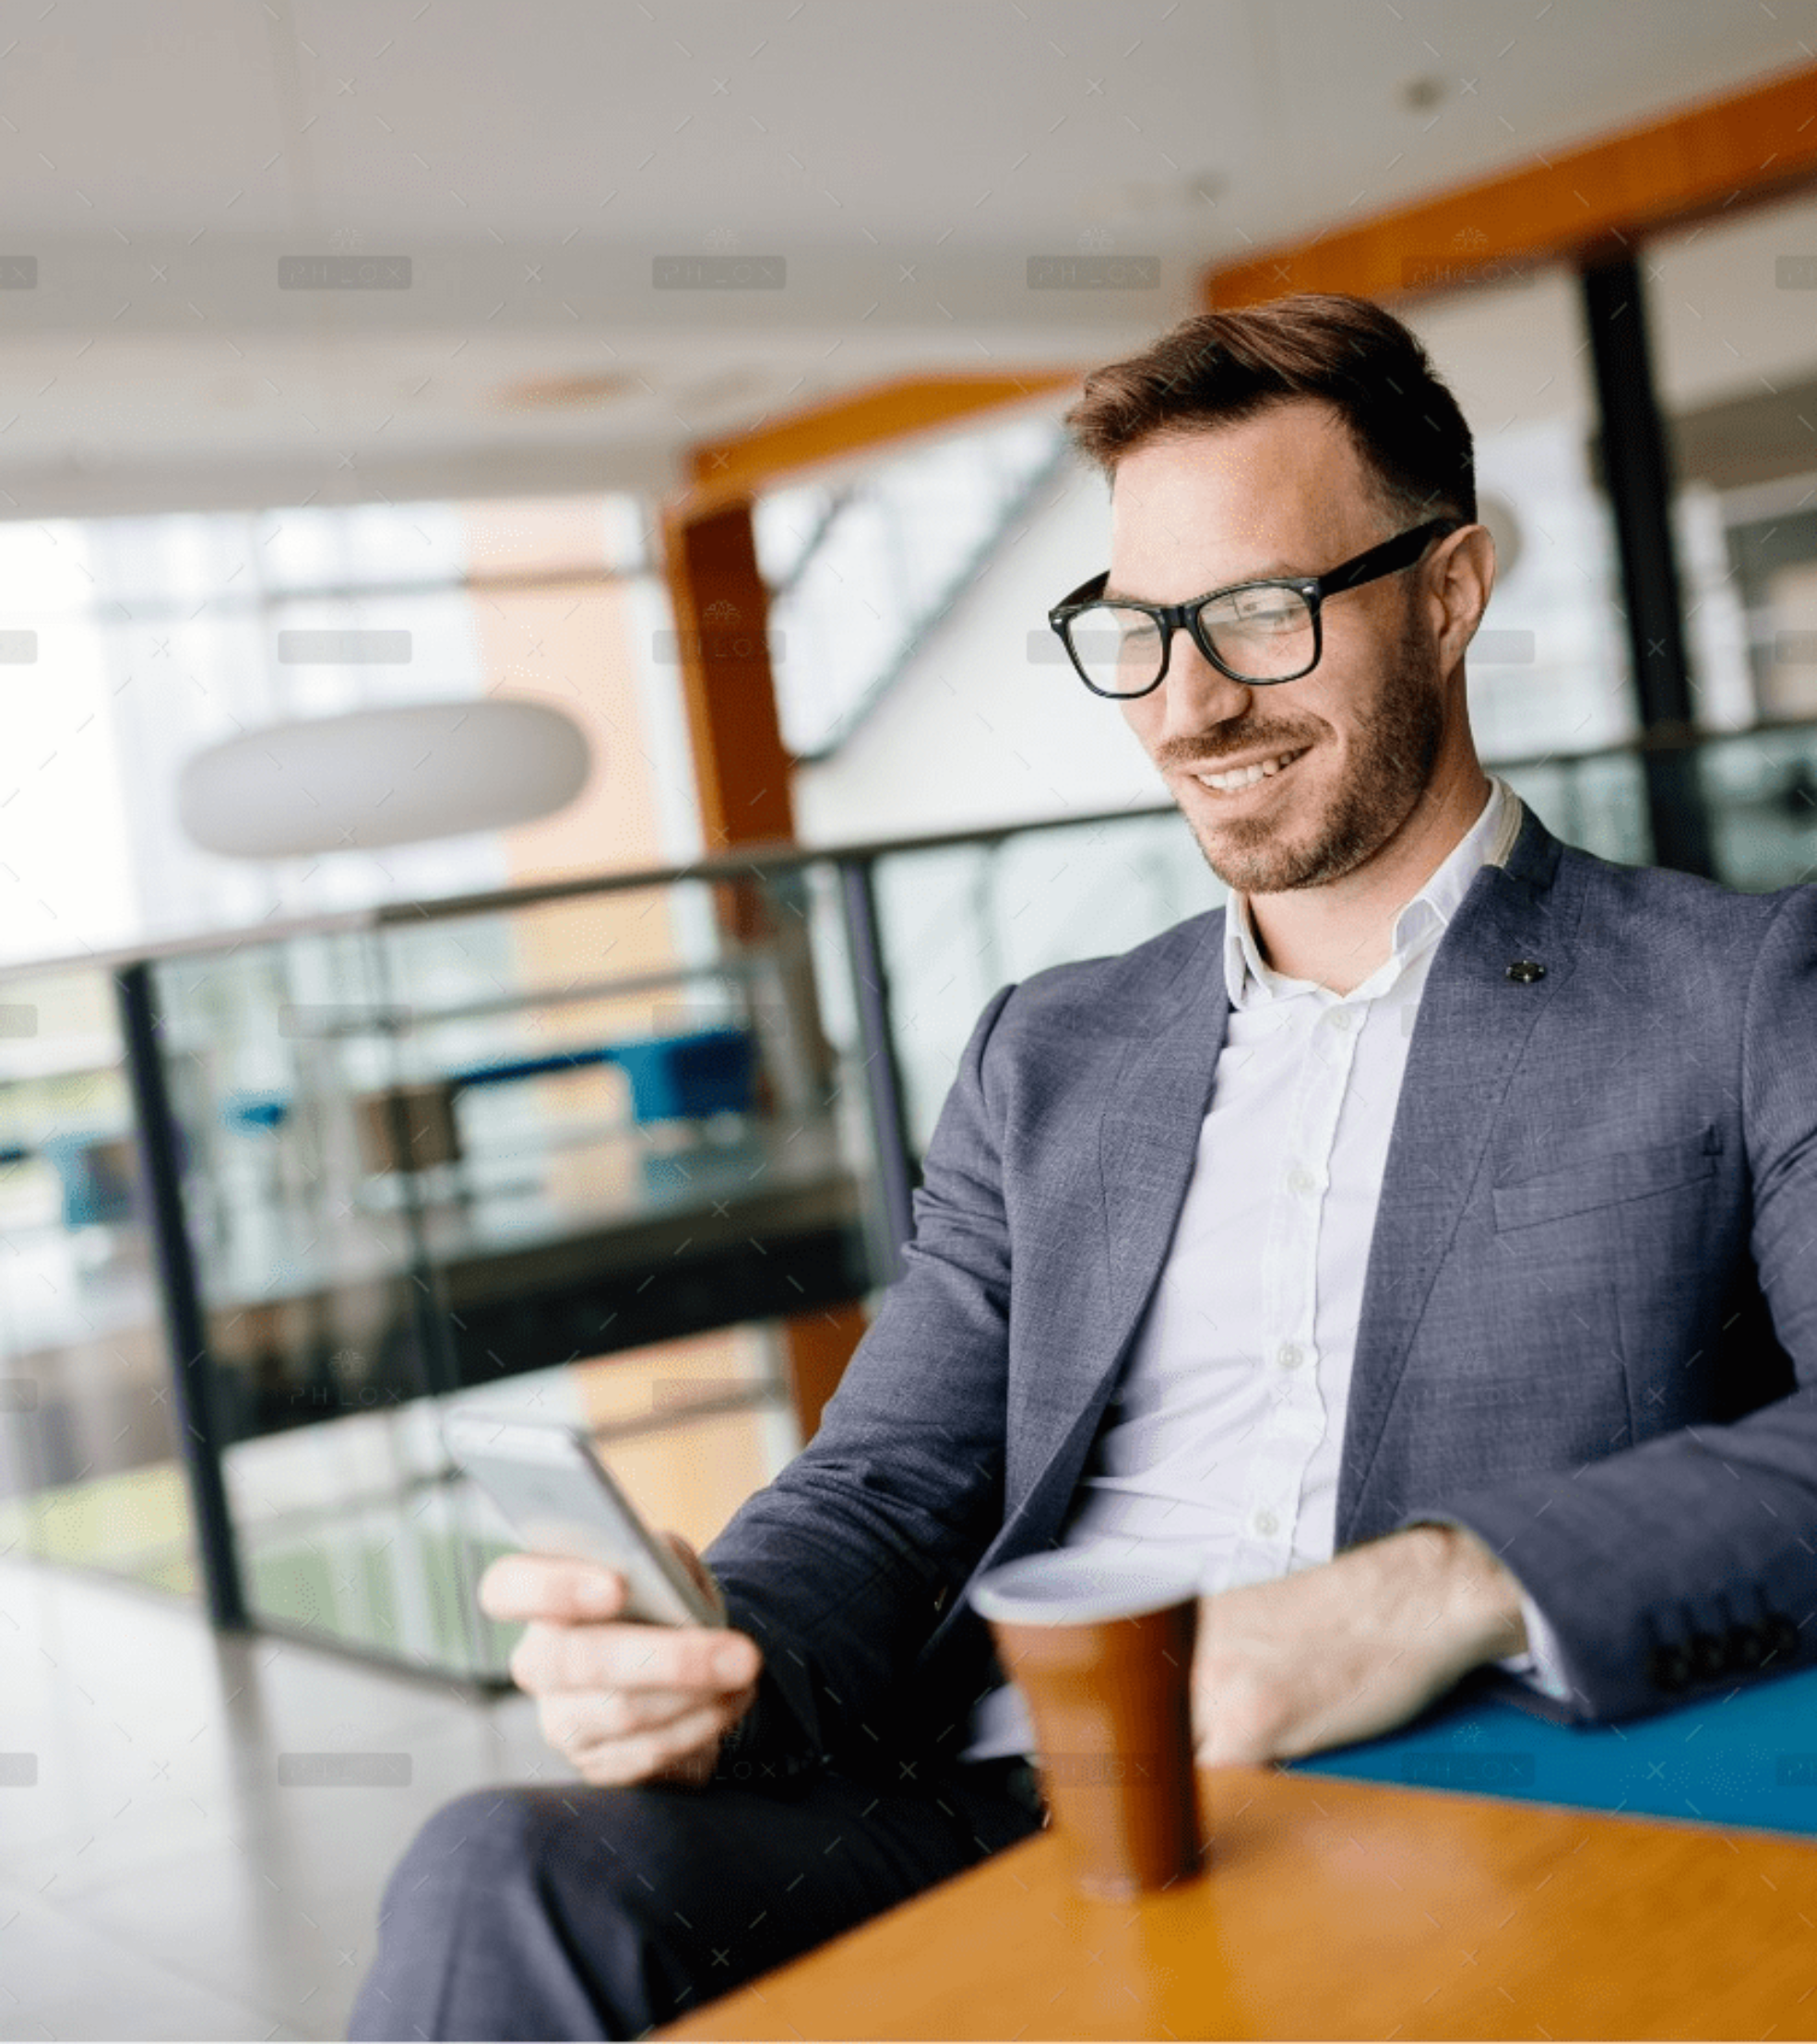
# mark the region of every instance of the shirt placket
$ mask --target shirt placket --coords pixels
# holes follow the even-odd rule
[[[1362,1019],[1360,1004],[1319,1000],[1309,994],[1297,997],[1295,1074],[1271,1191],[1272,1220],[1265,1238],[1263,1269],[1264,1340],[1259,1360],[1262,1417],[1253,1434],[1239,1521],[1235,1582],[1270,1580],[1289,1571],[1303,1479],[1325,1432],[1327,1414],[1319,1385],[1315,1337],[1320,1228],[1335,1139]]]

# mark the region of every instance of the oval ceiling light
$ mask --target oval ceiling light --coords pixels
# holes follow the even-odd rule
[[[202,849],[232,858],[267,859],[374,849],[514,826],[551,814],[571,802],[587,781],[592,755],[585,732],[562,710],[532,700],[493,698],[378,708],[267,726],[210,746],[184,764],[177,785],[179,818],[188,838]]]

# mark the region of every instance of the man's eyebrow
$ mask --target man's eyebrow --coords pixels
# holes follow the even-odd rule
[[[1200,596],[1243,586],[1250,582],[1286,578],[1300,578],[1305,572],[1295,564],[1277,558],[1254,568],[1250,573],[1211,584],[1194,594]],[[1108,580],[1099,601],[1148,601],[1147,598],[1134,597]]]

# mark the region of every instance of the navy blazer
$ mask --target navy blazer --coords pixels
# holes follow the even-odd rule
[[[1528,809],[1505,864],[1479,871],[1433,957],[1407,1062],[1365,1276],[1336,1499],[1337,1551],[1426,1518],[1474,1529],[1529,1591],[1557,1633],[1575,1720],[1606,1721],[1817,1660],[1817,885],[1752,896],[1666,870],[1625,868],[1560,842]],[[979,1570],[1054,1544],[1095,1434],[1165,1260],[1189,1182],[1227,1019],[1220,907],[1120,956],[1052,968],[997,993],[977,1023],[929,1146],[907,1260],[803,1452],[740,1509],[707,1551],[735,1623],[766,1648],[758,1704],[722,1751],[739,1777],[785,1782],[828,1759],[896,1776],[964,1746],[971,1704],[1003,1674],[966,1592]]]

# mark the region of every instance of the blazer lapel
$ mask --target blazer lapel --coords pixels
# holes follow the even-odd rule
[[[1017,1365],[1012,1363],[1005,1502],[1010,1524],[1025,1516],[1042,1526],[1047,1506],[1063,1511],[1134,1331],[1159,1275],[1194,1169],[1229,1007],[1222,972],[1222,916],[1213,913],[1184,970],[1145,1016],[1133,1017],[1129,1046],[1101,1091],[1099,1116],[1079,1132],[1100,1196],[1076,1206],[1079,1235],[1062,1243],[1063,1281],[1074,1303],[1073,1337],[1057,1350],[1022,1361],[1039,1375],[1039,1397],[1017,1397]]]
[[[1120,1361],[1159,1277],[1195,1166],[1204,1116],[1208,1111],[1216,1066],[1226,1036],[1229,1004],[1223,975],[1223,919],[1210,923],[1205,947],[1170,1015],[1134,1043],[1110,1091],[1100,1130],[1108,1316],[1097,1361],[1104,1368]]]
[[[1563,901],[1554,885],[1561,846],[1529,809],[1505,866],[1486,865],[1473,881],[1433,958],[1406,1064],[1365,1275],[1338,1484],[1335,1544],[1340,1550],[1352,1540],[1366,1484],[1401,1372],[1432,1285],[1484,1159],[1495,1115],[1535,1023],[1573,968],[1572,941],[1580,900]],[[1509,968],[1520,960],[1543,965],[1544,978],[1510,978]]]
[[[1223,916],[1208,916],[1200,945],[1170,996],[1135,1028],[1128,1052],[1107,1087],[1096,1134],[1102,1194],[1102,1238],[1067,1245],[1079,1271],[1079,1339],[1040,1361],[1044,1396],[1038,1408],[1011,1390],[1004,1522],[972,1574],[1052,1544],[1135,1329],[1160,1274],[1191,1179],[1229,1009],[1223,974]],[[946,1610],[922,1651],[921,1665],[945,1650],[968,1607],[963,1592]]]

